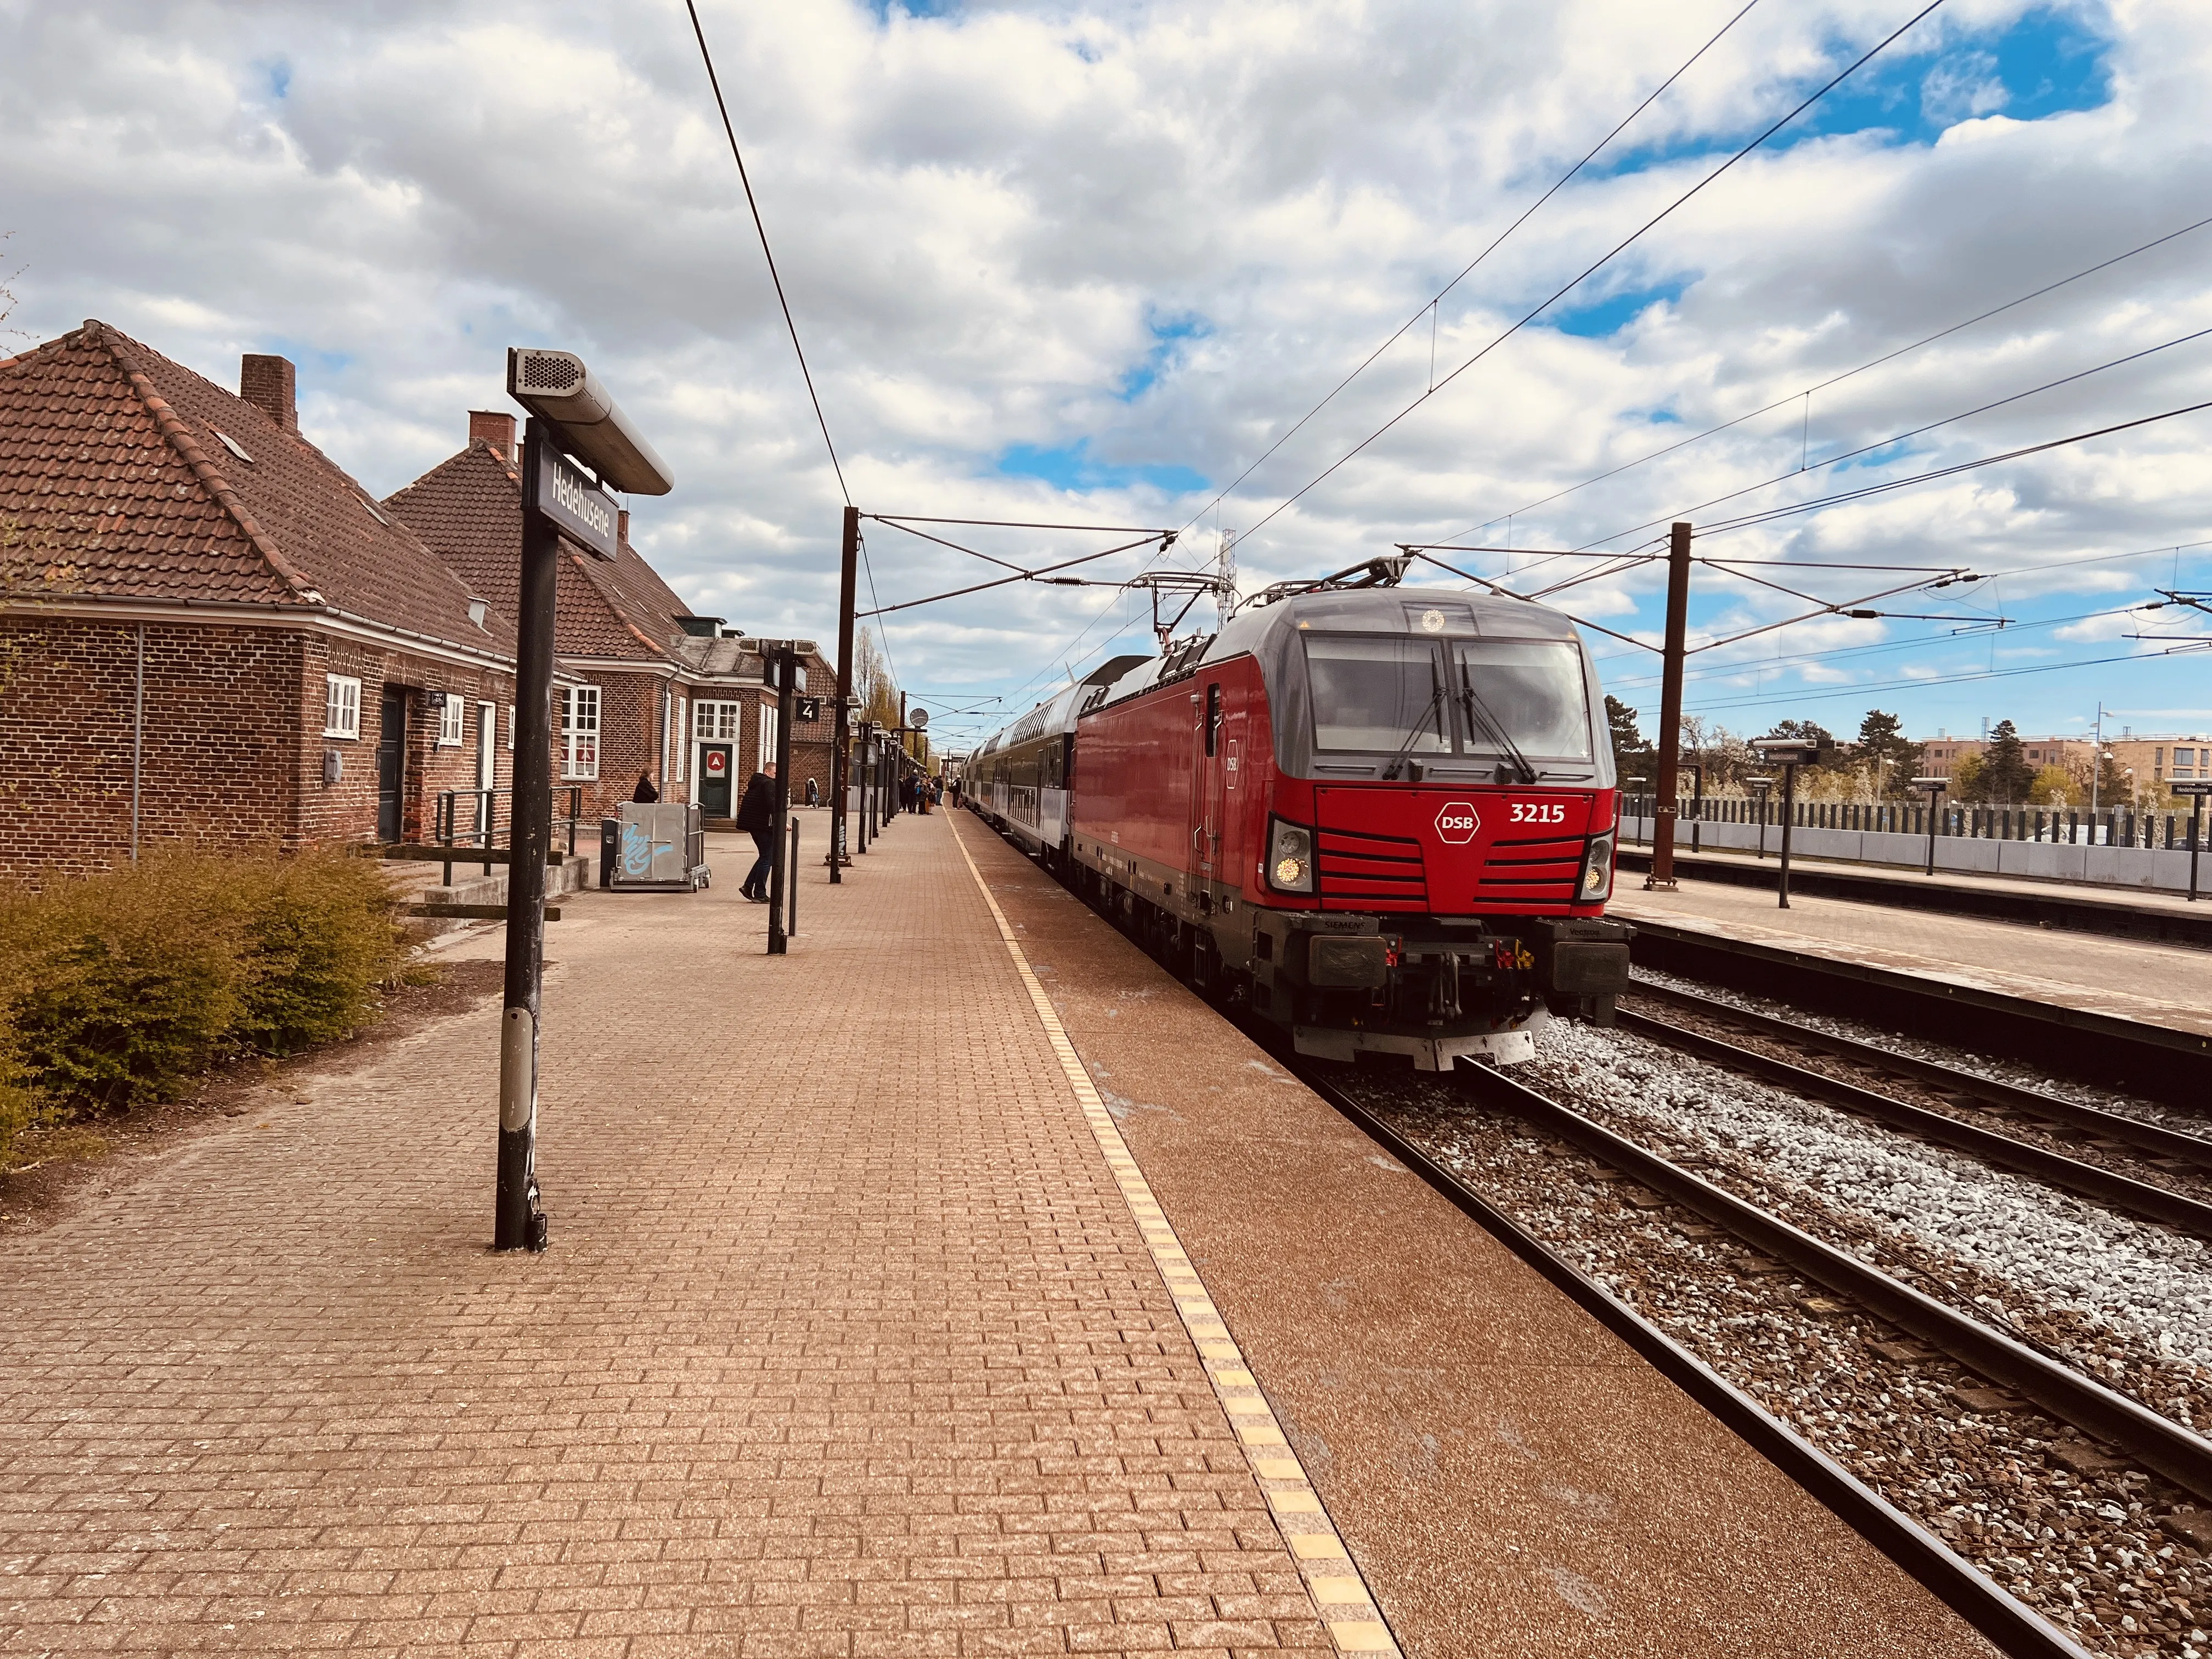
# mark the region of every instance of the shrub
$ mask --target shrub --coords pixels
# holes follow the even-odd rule
[[[404,933],[396,920],[396,899],[374,862],[334,853],[308,853],[264,866],[246,915],[246,975],[237,1030],[241,1040],[264,1054],[289,1054],[350,1034],[375,1011],[377,989],[398,976],[408,954]]]
[[[405,954],[392,894],[374,864],[319,851],[287,857],[173,854],[37,894],[0,897],[0,1083],[12,1073],[51,1106],[125,1109],[176,1096],[191,1077],[239,1050],[283,1054],[352,1031],[374,1011],[376,988],[398,973]]]

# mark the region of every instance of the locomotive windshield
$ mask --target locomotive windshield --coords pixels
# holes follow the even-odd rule
[[[1441,643],[1396,636],[1307,635],[1304,638],[1316,750],[1413,755],[1460,753],[1520,762],[1522,757],[1589,763],[1592,738],[1581,653],[1567,641],[1486,640]]]
[[[1425,641],[1370,635],[1307,635],[1304,641],[1317,749],[1331,750],[1380,750],[1419,754],[1447,752],[1450,747],[1449,697],[1433,647]]]
[[[1494,723],[1517,750],[1535,757],[1588,761],[1592,754],[1589,714],[1580,653],[1574,646],[1562,641],[1490,640],[1458,642],[1452,645],[1454,690],[1468,691],[1467,747],[1478,752],[1495,751],[1495,742],[1484,742],[1484,726]]]

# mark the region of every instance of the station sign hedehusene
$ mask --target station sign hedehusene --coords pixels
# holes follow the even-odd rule
[[[540,459],[537,492],[538,509],[586,550],[604,559],[615,559],[617,543],[618,509],[611,498],[595,486],[550,441],[538,446]]]

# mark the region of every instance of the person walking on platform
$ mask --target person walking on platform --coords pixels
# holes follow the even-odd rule
[[[769,902],[766,884],[770,876],[776,833],[775,806],[775,763],[769,762],[749,781],[735,818],[735,828],[751,836],[758,855],[739,890],[750,902],[763,903]]]

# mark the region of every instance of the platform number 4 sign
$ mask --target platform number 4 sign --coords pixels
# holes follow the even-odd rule
[[[816,696],[801,696],[794,699],[794,711],[796,721],[801,724],[817,722],[821,718],[822,699]]]

